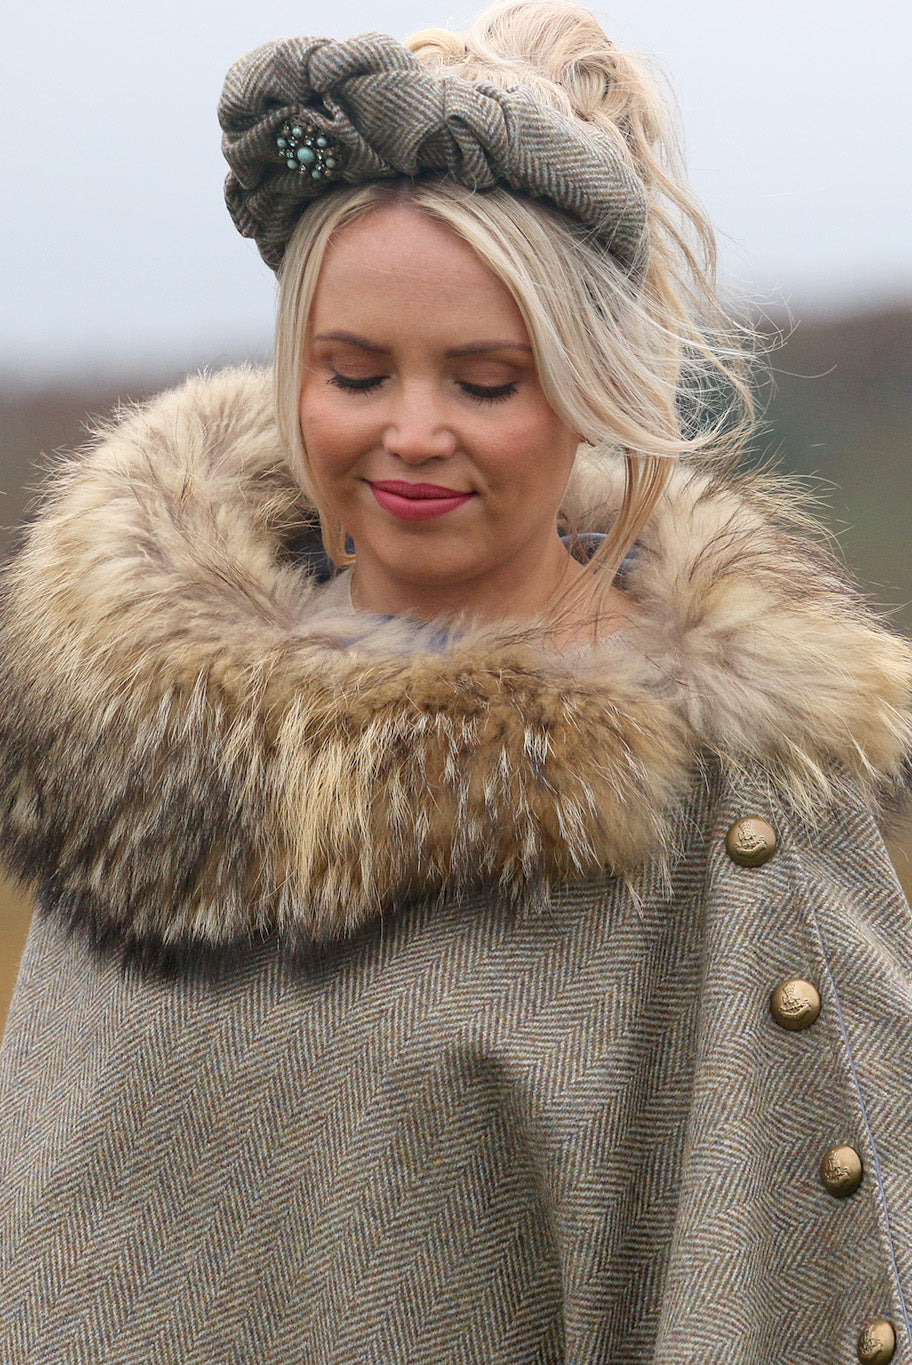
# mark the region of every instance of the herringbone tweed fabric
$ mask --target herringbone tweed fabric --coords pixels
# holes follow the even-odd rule
[[[912,1361],[904,1296],[912,1294],[912,922],[867,810],[847,804],[812,831],[771,804],[767,782],[733,782],[716,773],[696,784],[681,817],[669,884],[647,869],[636,897],[612,880],[569,887],[537,914],[511,910],[493,894],[402,907],[343,944],[290,958],[270,942],[244,957],[168,970],[122,963],[116,950],[93,949],[47,905],[33,927],[3,1047],[0,1093],[0,1360],[33,1365],[356,1365],[398,1362],[607,1365],[849,1365],[862,1326],[883,1316],[897,1327],[897,1362]],[[757,870],[735,866],[723,849],[726,828],[747,811],[767,816],[781,835],[775,858]],[[812,1028],[793,1034],[775,1025],[767,1002],[777,981],[797,974],[818,983],[824,1008]],[[822,1152],[841,1141],[858,1148],[866,1171],[858,1193],[839,1201],[823,1190],[817,1171]]]
[[[227,206],[241,235],[254,238],[265,261],[275,270],[306,204],[335,183],[362,184],[404,175],[445,174],[471,189],[484,190],[499,184],[551,202],[586,225],[628,272],[646,264],[646,193],[623,139],[550,109],[522,87],[508,89],[432,74],[407,48],[391,37],[371,32],[346,41],[295,37],[263,45],[239,60],[228,73],[219,106],[223,150],[230,167],[225,189]],[[331,141],[333,170],[314,180],[308,167],[291,169],[276,143],[288,123],[300,123]]]

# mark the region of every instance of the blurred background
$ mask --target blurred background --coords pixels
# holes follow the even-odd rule
[[[198,367],[269,358],[274,283],[252,244],[237,237],[221,201],[223,166],[214,111],[224,75],[232,60],[263,41],[295,33],[343,36],[373,28],[401,37],[431,23],[463,29],[482,5],[455,9],[425,0],[357,0],[320,7],[266,0],[168,0],[113,10],[106,0],[47,0],[40,6],[8,7],[0,53],[6,115],[0,122],[0,149],[6,186],[0,331],[0,556],[7,557],[39,483],[43,455],[84,440],[86,424],[123,400],[144,396]],[[808,479],[846,560],[898,629],[912,634],[912,565],[909,557],[912,445],[912,87],[907,70],[912,13],[890,0],[689,0],[621,0],[592,6],[615,42],[653,54],[677,94],[692,180],[722,234],[722,270],[734,307],[785,341],[772,355],[772,384],[763,390],[767,418],[754,452]],[[0,883],[0,1017],[2,1021],[28,922],[29,897]],[[907,892],[912,891],[912,827],[898,832],[890,847]]]

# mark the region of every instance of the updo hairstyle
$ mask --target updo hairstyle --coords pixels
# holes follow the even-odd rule
[[[419,32],[404,43],[432,72],[506,88],[523,86],[549,107],[597,127],[610,135],[643,184],[648,202],[648,254],[643,268],[628,274],[584,226],[546,203],[499,188],[478,192],[446,178],[337,187],[310,204],[291,237],[280,272],[275,367],[279,432],[298,476],[318,507],[325,549],[337,567],[351,562],[340,525],[320,506],[300,429],[298,406],[308,320],[325,251],[335,232],[381,205],[402,200],[450,227],[509,289],[526,323],[542,387],[554,411],[602,457],[623,457],[626,464],[625,494],[619,515],[590,564],[608,570],[607,581],[649,518],[670,474],[671,460],[698,452],[716,455],[736,451],[753,424],[753,406],[742,336],[721,307],[715,284],[716,248],[711,225],[684,182],[677,140],[659,85],[640,62],[612,45],[589,10],[563,0],[506,0],[483,13],[464,37],[435,28]],[[562,513],[561,530],[571,533],[589,528],[568,525]]]

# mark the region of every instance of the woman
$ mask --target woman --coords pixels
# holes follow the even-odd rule
[[[483,15],[465,40],[433,31],[412,39],[292,40],[255,51],[230,73],[221,107],[231,212],[281,278],[275,377],[239,370],[196,379],[123,418],[62,472],[7,583],[3,653],[2,838],[10,865],[43,888],[4,1042],[0,1088],[0,1357],[31,1362],[535,1362],[771,1365],[912,1359],[906,1306],[912,1285],[912,955],[909,916],[876,830],[882,803],[897,793],[910,736],[910,650],[869,616],[774,485],[721,472],[751,415],[742,366],[702,264],[710,230],[672,172],[654,88],[574,5],[525,2]]]

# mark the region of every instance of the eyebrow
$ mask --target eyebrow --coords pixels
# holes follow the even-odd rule
[[[532,346],[514,341],[504,341],[478,342],[446,351],[446,357],[463,357],[484,354],[506,350],[518,350],[532,354]],[[345,331],[332,331],[318,334],[314,337],[314,341],[337,341],[354,345],[375,354],[388,354],[388,349],[375,344],[356,334]]]

